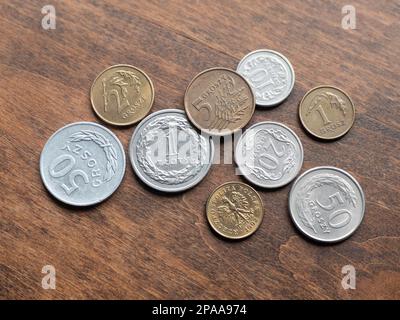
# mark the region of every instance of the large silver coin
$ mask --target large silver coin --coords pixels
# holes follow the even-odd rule
[[[188,189],[199,183],[206,175],[210,169],[213,157],[213,145],[211,140],[202,136],[192,127],[183,111],[175,109],[168,109],[153,113],[145,118],[138,126],[134,132],[130,143],[129,152],[131,162],[134,170],[138,177],[146,184],[155,189],[166,192],[176,192]]]
[[[55,132],[46,143],[40,156],[40,172],[44,185],[53,196],[64,203],[77,206],[86,206],[98,203],[109,197],[119,186],[123,178],[125,170],[125,156],[123,148],[117,137],[108,129],[98,124],[89,122],[78,122],[67,125]]]
[[[288,97],[292,90],[295,82],[295,75],[293,67],[287,58],[281,54],[272,50],[262,49],[251,52],[246,55],[239,63],[237,67],[237,72],[243,76],[249,83],[254,93],[257,105],[264,107],[272,107],[282,102]]]
[[[291,216],[294,223],[301,232],[307,236],[315,240],[325,242],[337,242],[346,239],[355,232],[363,219],[365,207],[365,198],[361,187],[355,179],[348,173],[343,170],[332,167],[316,167],[305,172],[294,183],[289,196],[289,207]]]
[[[276,188],[281,187],[287,184],[295,178],[301,169],[303,162],[303,148],[300,140],[296,134],[286,126],[280,123],[267,121],[258,123],[252,126],[240,137],[235,149],[235,160],[241,174],[252,183],[261,187],[268,188]]]

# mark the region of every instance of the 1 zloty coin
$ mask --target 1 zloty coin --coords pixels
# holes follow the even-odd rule
[[[43,182],[48,191],[57,199],[69,205],[82,206],[94,205],[108,198],[119,186],[123,178],[125,170],[125,154],[119,139],[108,129],[98,124],[89,122],[79,122],[69,124],[55,132],[46,143],[40,156],[40,171]]]
[[[144,119],[138,126],[134,132],[129,147],[129,153],[132,166],[137,176],[147,185],[157,190],[167,192],[176,192],[186,190],[196,185],[207,175],[212,163],[214,147],[211,139],[202,136],[192,127],[185,114],[182,110],[174,109],[167,109],[153,113]]]

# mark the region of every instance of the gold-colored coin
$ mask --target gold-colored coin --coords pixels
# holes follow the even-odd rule
[[[154,101],[154,88],[151,79],[141,70],[133,66],[127,65],[115,65],[108,68],[99,74],[92,85],[90,93],[91,103],[96,114],[104,121],[111,124],[121,126],[134,124],[146,116],[150,110]]]
[[[336,139],[344,135],[349,131],[353,124],[355,119],[355,108],[349,96],[343,91],[341,89],[330,86],[319,86],[307,92],[300,103],[299,110],[300,119],[305,129],[311,134],[321,139],[327,140]]]
[[[230,134],[244,127],[250,121],[255,109],[255,99],[251,88],[245,79],[240,75],[232,70],[224,68],[212,68],[202,72],[195,77],[188,86],[185,93],[184,102],[185,109],[188,116],[192,123],[199,129],[208,134],[220,136]]]
[[[261,224],[264,212],[262,200],[257,192],[247,184],[239,182],[228,182],[216,188],[212,193],[207,201],[206,210],[208,221],[212,228],[219,234],[224,237],[231,239],[241,239],[249,236],[255,232]]]

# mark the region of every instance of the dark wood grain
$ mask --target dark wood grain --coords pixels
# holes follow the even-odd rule
[[[0,5],[0,188],[0,298],[80,299],[87,298],[241,298],[273,299],[290,298],[333,299],[400,298],[400,63],[400,1],[350,1],[357,9],[357,30],[341,29],[341,9],[348,1],[106,1],[51,1],[57,11],[57,30],[42,30],[40,9],[50,1],[2,1]],[[243,241],[227,242],[215,236],[207,225],[204,206],[210,191],[223,182],[240,179],[232,165],[215,165],[204,181],[192,190],[175,195],[163,195],[146,188],[137,180],[129,164],[122,185],[110,199],[100,205],[86,209],[75,209],[62,205],[46,192],[39,175],[39,155],[47,139],[54,131],[68,123],[79,121],[97,121],[89,103],[89,89],[95,76],[106,67],[118,63],[132,64],[146,71],[155,83],[156,97],[152,111],[168,108],[182,108],[184,91],[191,78],[203,69],[216,66],[234,68],[243,55],[257,48],[270,48],[281,52],[289,58],[296,70],[296,82],[293,93],[283,104],[270,110],[257,109],[251,122],[273,120],[285,123],[297,133],[303,142],[305,154],[304,170],[320,165],[331,165],[345,169],[357,178],[366,193],[366,218],[354,236],[338,245],[322,246],[305,240],[291,223],[287,206],[290,185],[276,191],[260,191],[266,209],[263,223],[255,235]],[[306,135],[298,120],[297,106],[304,93],[319,84],[332,84],[347,91],[356,105],[357,114],[354,126],[346,136],[336,142],[322,143]],[[347,264],[353,264],[357,271],[357,289],[346,291],[341,286],[341,267]],[[41,268],[47,264],[55,265],[57,273],[57,290],[43,290]],[[134,127],[123,129],[111,128],[121,140],[126,150]]]

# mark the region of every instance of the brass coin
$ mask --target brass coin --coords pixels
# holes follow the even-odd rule
[[[152,106],[154,99],[154,88],[151,80],[143,71],[133,66],[120,64],[112,66],[106,69],[99,74],[92,85],[90,93],[91,103],[96,114],[104,121],[111,124],[121,126],[134,124],[146,116]]]
[[[350,98],[345,92],[338,88],[331,86],[319,86],[307,92],[300,103],[299,110],[300,119],[305,129],[311,134],[321,139],[327,140],[336,139],[344,135],[349,131],[353,124],[355,119],[355,108]]]
[[[262,200],[257,192],[247,184],[239,182],[228,182],[216,188],[210,196],[207,202],[206,209],[207,217],[210,225],[217,233],[224,237],[231,239],[241,239],[249,236],[255,232],[261,224],[264,212]]]
[[[184,104],[186,112],[191,122],[199,129],[208,134],[221,136],[230,134],[244,127],[250,121],[255,109],[255,99],[251,87],[243,77],[234,71],[226,68],[211,68],[200,73],[191,81],[186,90],[184,100]]]

